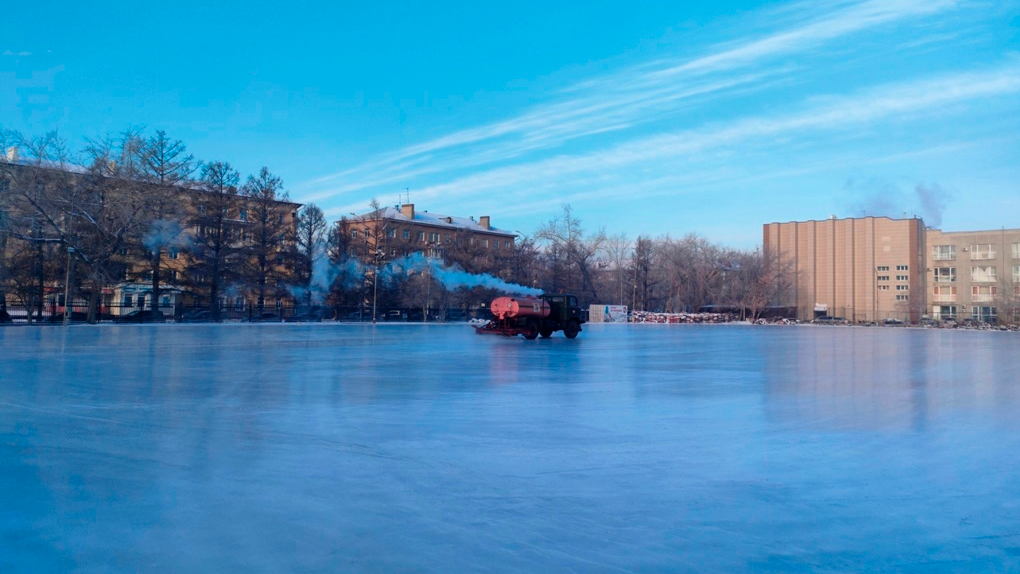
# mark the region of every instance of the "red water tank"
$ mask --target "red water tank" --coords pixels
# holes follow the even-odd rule
[[[525,297],[509,297],[505,296],[496,298],[490,305],[490,310],[498,319],[511,318],[534,317],[547,317],[550,313],[549,302],[539,298]]]

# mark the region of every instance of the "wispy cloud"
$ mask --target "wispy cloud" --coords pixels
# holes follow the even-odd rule
[[[32,55],[31,52],[25,51],[21,51],[17,52],[10,50],[6,50],[2,53],[4,57],[5,56],[27,57]]]
[[[698,155],[768,144],[782,138],[796,138],[825,131],[847,131],[878,123],[886,124],[928,118],[939,112],[951,113],[953,107],[972,101],[1020,92],[1020,64],[1010,63],[1001,67],[986,71],[962,73],[868,89],[853,95],[818,99],[797,112],[769,116],[759,115],[693,129],[639,138],[586,154],[562,155],[542,160],[483,170],[440,184],[418,189],[415,197],[425,200],[454,198],[512,190],[518,200],[525,201],[552,188],[568,189],[590,183],[601,188],[612,190],[612,175],[623,173],[632,174],[650,165],[669,165],[679,160],[689,161]],[[633,186],[627,197],[636,198],[639,192]],[[597,192],[591,189],[585,192],[587,197],[597,197]],[[360,205],[350,205],[340,210],[361,209]]]
[[[790,64],[774,65],[778,58],[807,52],[860,31],[949,10],[958,3],[954,0],[874,0],[863,2],[838,2],[825,5],[821,11],[805,9],[810,4],[801,4],[799,10],[788,10],[781,23],[770,23],[782,30],[753,39],[717,45],[700,56],[678,60],[661,60],[572,85],[561,91],[557,101],[536,106],[516,117],[464,130],[404,148],[347,170],[303,183],[294,188],[305,200],[317,201],[349,193],[410,181],[432,174],[482,167],[522,158],[541,150],[553,150],[573,140],[588,139],[608,133],[623,132],[682,113],[706,100],[763,89],[771,82],[782,82],[796,67]]]

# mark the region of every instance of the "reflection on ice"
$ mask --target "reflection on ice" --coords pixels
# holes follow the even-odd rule
[[[922,571],[939,570],[1004,571],[1020,567],[1017,537],[1020,357],[1015,333],[800,327],[588,325],[579,339],[528,340],[478,336],[459,325],[181,325],[0,329],[0,572],[361,571]]]

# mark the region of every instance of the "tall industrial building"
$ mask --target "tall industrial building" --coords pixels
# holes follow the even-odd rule
[[[782,283],[778,305],[796,308],[797,318],[807,320],[826,315],[843,317],[854,322],[870,322],[891,319],[916,322],[925,316],[940,320],[969,318],[986,322],[1000,320],[1017,321],[1020,308],[1020,230],[948,232],[926,228],[921,218],[897,219],[878,217],[839,219],[833,217],[826,220],[764,224],[763,246],[771,264],[778,266]]]

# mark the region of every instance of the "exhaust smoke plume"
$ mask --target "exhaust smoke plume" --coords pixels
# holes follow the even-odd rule
[[[447,267],[443,265],[441,261],[429,258],[420,253],[416,253],[391,262],[389,266],[406,270],[422,272],[428,268],[430,274],[448,289],[480,287],[498,290],[509,294],[524,295],[541,295],[543,291],[538,289],[507,282],[491,275],[485,274],[472,274],[467,272],[455,265]]]
[[[849,179],[844,186],[843,191],[848,197],[848,210],[853,217],[866,216],[883,216],[893,218],[920,216],[928,227],[941,227],[944,213],[951,195],[938,183],[918,183],[913,186],[912,192],[906,192],[896,183],[873,178],[866,180]]]
[[[542,295],[542,290],[507,282],[491,275],[469,273],[455,265],[445,267],[440,260],[427,258],[421,252],[387,262],[379,267],[379,280],[387,284],[402,276],[415,272],[421,273],[426,271],[447,289],[482,287],[498,290],[505,293],[520,295]],[[292,288],[292,293],[299,301],[304,300],[311,290],[313,303],[321,304],[335,282],[342,280],[345,288],[349,289],[359,286],[374,269],[373,265],[367,265],[355,259],[351,259],[336,265],[323,255],[317,258],[313,264],[312,274],[310,286],[307,290],[301,287]]]
[[[190,238],[184,233],[179,221],[160,219],[152,222],[148,231],[142,238],[143,245],[149,250],[154,252],[158,250],[169,248],[187,248],[190,244]]]

